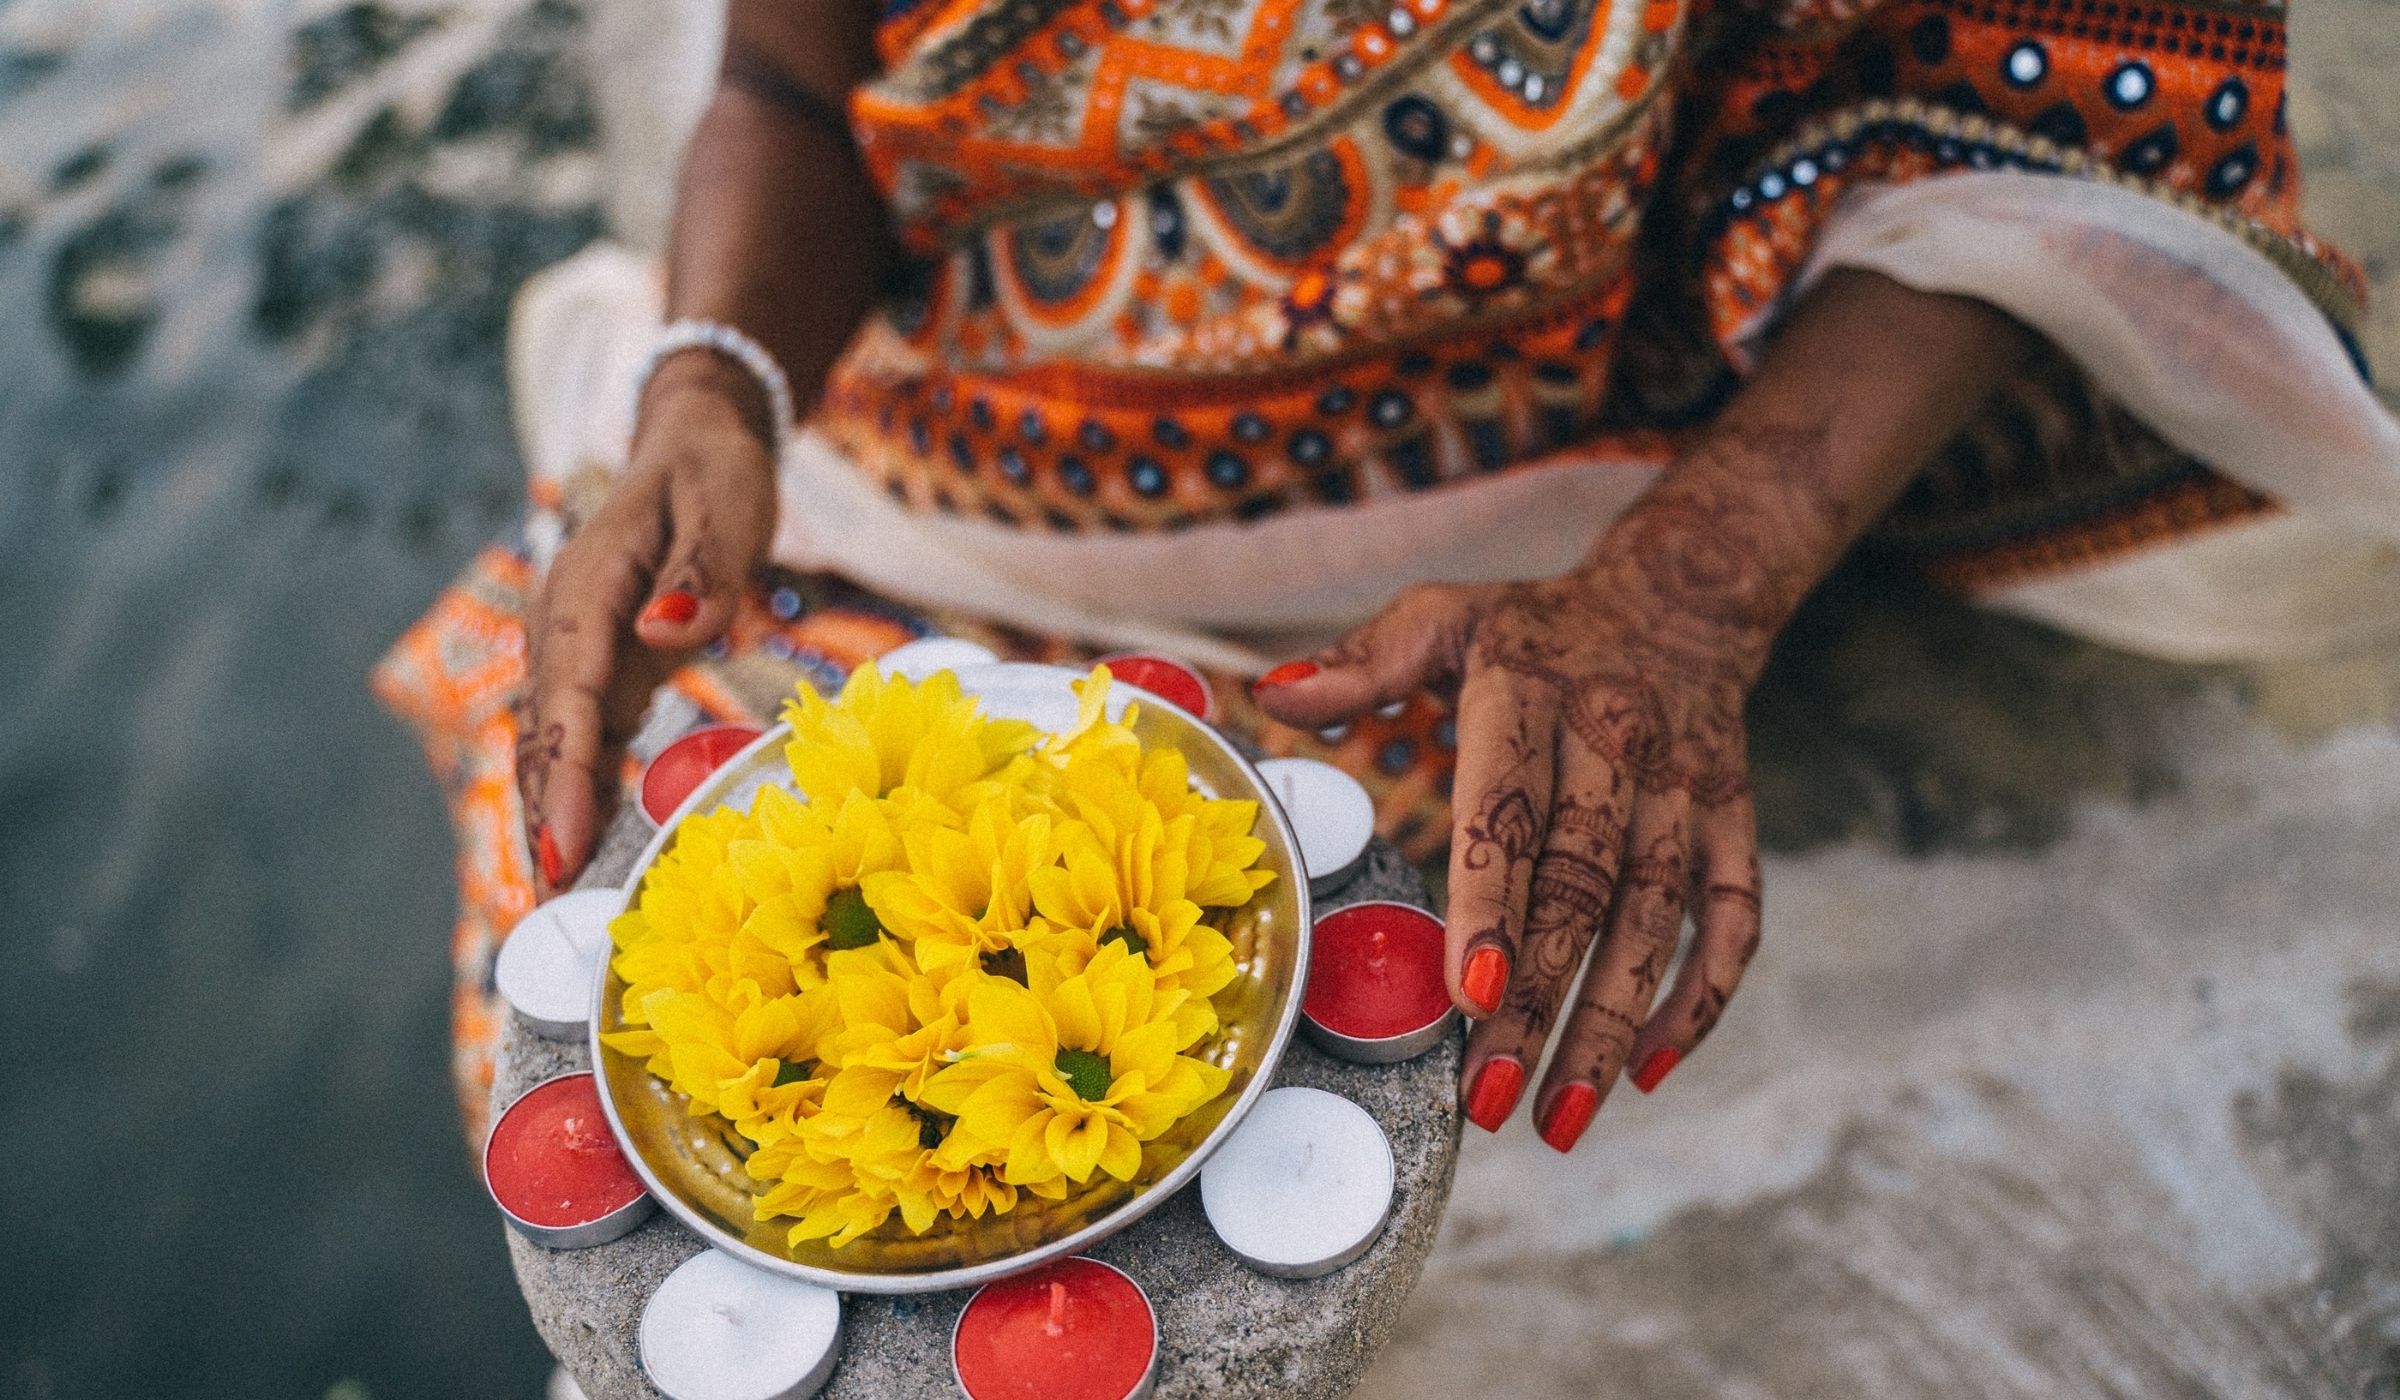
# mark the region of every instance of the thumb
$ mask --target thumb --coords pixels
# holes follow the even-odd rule
[[[1450,585],[1418,585],[1404,592],[1381,613],[1311,659],[1278,666],[1253,684],[1253,698],[1271,718],[1298,728],[1322,728],[1350,721],[1373,709],[1407,699],[1421,689],[1446,689],[1461,674],[1465,650],[1484,590]]]
[[[769,491],[762,503],[714,498],[704,473],[681,473],[670,482],[668,496],[671,538],[650,595],[635,619],[634,631],[640,642],[656,651],[694,651],[719,637],[731,623],[743,589],[763,552],[772,523],[773,499]]]

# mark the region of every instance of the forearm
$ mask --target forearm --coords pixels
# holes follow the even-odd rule
[[[728,322],[760,340],[784,367],[803,416],[874,300],[895,256],[880,197],[848,140],[842,116],[848,91],[871,73],[872,57],[864,27],[828,17],[835,5],[798,21],[758,4],[736,4],[730,17],[727,51],[719,89],[690,144],[680,185],[670,250],[669,315]],[[707,355],[688,355],[661,369],[667,387],[701,378],[726,382],[740,373]]]
[[[1623,578],[1630,573],[1656,606],[1698,611],[1765,642],[1943,444],[1961,429],[2032,349],[2032,334],[1995,308],[1964,298],[1918,292],[1874,273],[1837,271],[1824,279],[1786,321],[1753,375],[1718,419],[1605,535],[1584,568]]]

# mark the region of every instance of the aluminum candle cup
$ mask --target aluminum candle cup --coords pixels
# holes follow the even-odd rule
[[[1365,788],[1340,768],[1311,758],[1280,758],[1257,763],[1258,772],[1283,809],[1298,839],[1313,895],[1323,896],[1347,882],[1362,864],[1374,833],[1375,806]]]
[[[656,1205],[619,1147],[601,1107],[594,1077],[590,1072],[572,1072],[538,1083],[504,1110],[488,1138],[482,1160],[487,1189],[511,1227],[536,1243],[555,1249],[588,1248],[621,1238],[648,1217]]]
[[[1395,1165],[1388,1138],[1367,1111],[1342,1096],[1296,1085],[1270,1091],[1201,1172],[1203,1211],[1221,1240],[1251,1267],[1281,1277],[1311,1278],[1337,1270],[1361,1257],[1382,1233],[1394,1199]]]
[[[987,648],[962,639],[943,637],[928,637],[899,646],[876,660],[875,665],[885,676],[900,676],[917,683],[944,669],[956,671],[970,667],[994,664],[999,658]]]
[[[1142,1289],[1123,1271],[1088,1258],[1075,1256],[979,1289],[961,1313],[953,1335],[954,1373],[967,1400],[1146,1400],[1153,1392],[1158,1356],[1156,1317]]]
[[[1303,1033],[1331,1055],[1361,1063],[1396,1063],[1430,1050],[1449,1034],[1458,1016],[1444,977],[1445,933],[1442,922],[1415,906],[1386,901],[1368,901],[1343,907],[1317,921],[1312,938],[1311,958],[1303,1004]]]
[[[640,786],[640,806],[653,825],[664,825],[693,790],[761,735],[761,730],[747,726],[719,724],[697,728],[663,749],[645,769]]]
[[[643,1372],[668,1400],[803,1400],[819,1391],[831,1376],[841,1357],[841,1306],[837,1292],[765,1272],[711,1248],[681,1264],[662,1284],[646,1306],[638,1331],[638,1355]]]
[[[549,1039],[576,1040],[584,1036],[591,1016],[597,961],[606,955],[609,945],[608,922],[625,907],[622,892],[613,888],[570,892],[537,906],[511,930],[495,958],[493,976],[496,989],[533,1032]]]
[[[1114,679],[1138,687],[1205,722],[1214,719],[1212,690],[1200,672],[1186,663],[1162,656],[1134,653],[1121,653],[1099,658],[1099,663],[1108,667]]]

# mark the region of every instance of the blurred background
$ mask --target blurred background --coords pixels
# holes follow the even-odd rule
[[[548,1372],[461,1138],[445,1072],[452,849],[434,789],[407,737],[366,696],[366,668],[478,545],[511,525],[521,489],[499,374],[508,299],[523,277],[602,235],[655,245],[680,132],[698,106],[714,42],[712,7],[611,0],[0,0],[0,738],[0,1397],[533,1397]],[[2115,1393],[2400,1396],[2400,861],[2400,651],[2243,672],[2155,666],[1963,610],[1910,584],[1849,570],[1810,608],[1779,657],[1755,715],[1776,934],[1723,1034],[1656,1099],[1612,1104],[1605,1148],[1562,1162],[1522,1134],[1469,1144],[1450,1225],[1402,1338],[1363,1394],[1407,1400],[1495,1384],[1508,1396],[1864,1394]],[[2367,351],[2388,373],[2400,354],[2400,2],[2312,0],[2298,8],[2294,106],[2316,226],[2363,260],[2385,291]]]

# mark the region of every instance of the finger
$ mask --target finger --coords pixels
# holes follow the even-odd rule
[[[1544,1139],[1561,1152],[1571,1149],[1609,1093],[1649,1013],[1680,936],[1686,904],[1690,802],[1688,794],[1679,790],[1638,794],[1608,924],[1563,1032],[1536,1107]]]
[[[697,650],[723,633],[733,619],[752,561],[762,556],[773,523],[771,501],[763,507],[747,493],[730,490],[728,484],[741,469],[730,465],[719,471],[678,471],[667,482],[667,514],[671,535],[661,568],[635,623],[634,634],[647,648],[679,654]]]
[[[1315,729],[1349,721],[1374,708],[1404,700],[1422,689],[1442,687],[1461,676],[1465,646],[1483,590],[1449,585],[1419,585],[1406,590],[1380,614],[1310,660],[1278,666],[1254,683],[1253,698],[1272,719],[1301,728]]]
[[[1697,815],[1694,834],[1694,915],[1698,926],[1694,942],[1666,998],[1655,1009],[1637,1038],[1630,1059],[1636,1088],[1647,1094],[1706,1037],[1714,1027],[1760,945],[1761,933],[1761,880],[1755,810],[1751,797],[1745,792]]]
[[[639,560],[648,557],[638,528],[611,527],[585,535],[560,556],[545,584],[532,623],[531,693],[518,736],[518,775],[538,893],[545,897],[572,882],[595,848],[614,781],[612,753],[637,720],[649,689],[644,676],[620,673],[625,624],[647,581]]]
[[[1503,1059],[1515,1068],[1493,1071],[1520,1084],[1525,1070],[1538,1063],[1567,994],[1575,984],[1592,943],[1611,913],[1632,787],[1621,766],[1578,744],[1569,744],[1559,757],[1557,789],[1543,845],[1533,864],[1517,958],[1501,1008],[1475,1028],[1467,1050],[1467,1100],[1472,1120],[1494,1132],[1507,1115],[1486,1085],[1486,1063]]]
[[[1457,714],[1457,764],[1452,793],[1453,828],[1449,868],[1445,971],[1453,1000],[1468,1017],[1489,1017],[1499,1008],[1516,958],[1527,894],[1555,786],[1557,727],[1551,695],[1500,670],[1482,669],[1470,676],[1462,689]]]

